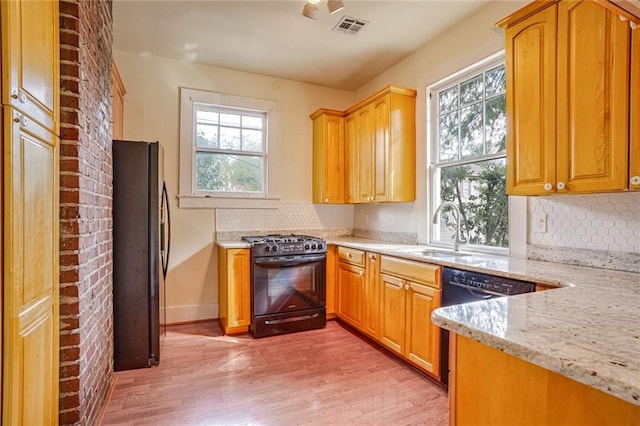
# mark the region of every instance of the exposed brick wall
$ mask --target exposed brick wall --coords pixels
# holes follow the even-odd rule
[[[95,424],[113,379],[112,296],[112,227],[111,210],[112,188],[111,127],[111,88],[112,0],[64,0],[60,2],[61,116],[60,213],[60,311],[61,315],[60,348],[60,424]]]

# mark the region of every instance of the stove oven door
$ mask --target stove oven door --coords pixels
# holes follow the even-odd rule
[[[293,312],[325,307],[325,278],[326,254],[316,255],[285,256],[254,258],[253,269],[253,286],[252,290],[253,317]]]

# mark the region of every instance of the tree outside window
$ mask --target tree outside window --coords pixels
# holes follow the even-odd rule
[[[462,77],[442,83],[430,90],[432,118],[433,161],[431,167],[433,200],[431,213],[444,201],[452,201],[460,207],[464,233],[472,245],[504,248],[508,247],[508,199],[506,193],[506,157],[505,152],[506,134],[505,92],[506,84],[504,62],[502,58],[463,73]],[[455,235],[455,221],[449,211],[444,210],[438,226],[434,226],[430,241],[434,243],[450,243]]]

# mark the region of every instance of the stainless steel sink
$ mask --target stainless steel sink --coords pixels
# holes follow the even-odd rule
[[[464,257],[473,256],[473,253],[461,251],[456,252],[452,250],[445,249],[433,248],[416,247],[409,249],[404,249],[409,253],[427,256],[434,257]]]
[[[428,249],[417,252],[425,256],[438,257],[464,257],[471,256],[474,254],[472,253],[459,251],[457,252],[451,250],[435,249]]]

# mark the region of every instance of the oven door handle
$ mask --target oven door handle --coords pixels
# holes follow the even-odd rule
[[[254,259],[255,266],[256,265],[268,267],[291,267],[310,263],[325,260],[327,255],[317,255],[315,256],[309,256],[290,258],[291,259],[280,257],[264,258],[260,258]]]

